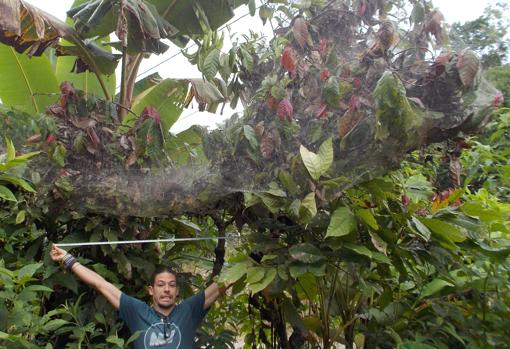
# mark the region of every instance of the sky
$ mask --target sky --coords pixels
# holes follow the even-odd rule
[[[200,78],[201,74],[195,67],[189,64],[186,58],[179,54],[179,50],[171,45],[170,49],[163,54],[158,56],[154,55],[142,62],[139,71],[140,79],[148,75],[157,72],[164,78]],[[489,4],[493,3],[497,0],[433,0],[434,5],[442,12],[447,23],[460,22],[464,22],[478,18],[483,12],[484,8]],[[230,116],[234,111],[226,107],[223,115],[216,115],[205,112],[198,112],[195,105],[195,109],[190,108],[184,111],[180,118],[171,129],[171,132],[177,133],[187,128],[193,124],[198,124],[213,128],[219,122]],[[231,26],[231,31],[238,34],[249,33],[249,29],[253,29],[257,28],[258,31],[269,30],[268,23],[264,29],[258,15],[254,17],[247,15],[248,11],[247,6],[242,6],[237,9],[235,19],[244,16]],[[73,5],[74,0],[24,0],[62,20],[66,20],[66,11]]]

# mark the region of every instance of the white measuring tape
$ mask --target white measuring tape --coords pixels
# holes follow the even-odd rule
[[[61,247],[78,247],[87,246],[106,245],[129,244],[154,243],[152,242],[176,242],[189,241],[212,240],[227,240],[237,238],[235,237],[195,237],[191,238],[174,238],[164,239],[142,240],[136,240],[114,241],[106,241],[92,242],[70,243],[58,243],[54,246]]]

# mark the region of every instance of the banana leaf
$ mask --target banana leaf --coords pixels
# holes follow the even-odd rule
[[[48,59],[45,55],[38,57],[29,57],[25,55],[17,53],[13,47],[0,44],[0,71],[2,75],[2,79],[0,79],[0,97],[4,105],[13,107],[15,106],[29,113],[39,113],[44,111],[46,106],[55,103],[59,90],[57,81],[51,65]]]

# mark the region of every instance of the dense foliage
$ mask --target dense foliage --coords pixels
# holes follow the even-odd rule
[[[230,17],[200,1],[179,10],[194,18],[187,23],[158,8],[163,2],[147,1],[157,27],[147,30],[146,21],[136,22],[135,6],[129,8],[127,18],[106,16],[122,2],[103,1],[106,22],[85,21],[98,3],[79,4],[71,13],[77,24],[71,38],[79,47],[81,37],[106,35],[116,29],[125,35],[121,48],[133,85],[124,87],[118,102],[104,101],[64,83],[47,91],[50,102],[35,96],[24,103],[29,115],[13,107],[24,99],[3,100],[0,135],[4,144],[0,165],[0,345],[10,348],[125,348],[132,340],[107,301],[49,260],[48,250],[50,242],[101,241],[203,236],[239,236],[225,244],[208,241],[172,244],[106,245],[72,251],[80,261],[128,293],[145,299],[145,286],[156,264],[174,264],[181,272],[181,296],[186,296],[205,286],[222,267],[224,256],[228,263],[216,280],[235,283],[229,295],[211,310],[199,332],[197,347],[226,348],[241,340],[246,348],[331,348],[341,344],[348,348],[505,348],[509,346],[510,293],[509,168],[510,110],[494,110],[503,100],[489,88],[489,106],[452,126],[449,122],[469,108],[478,92],[478,59],[469,51],[442,53],[431,64],[424,53],[406,49],[401,62],[391,49],[399,44],[391,21],[376,21],[374,14],[391,10],[384,1],[353,1],[353,13],[340,8],[318,14],[317,2],[286,7],[270,1],[257,8],[254,1],[248,1],[250,11],[266,21],[273,20],[282,28],[267,48],[255,34],[226,54],[220,51],[222,39],[213,31]],[[128,168],[131,173],[146,173],[149,166],[163,178],[168,165],[192,164],[194,171],[212,163],[219,173],[250,173],[258,187],[229,194],[205,209],[189,195],[183,200],[158,182],[145,202],[163,200],[167,206],[136,208],[135,196],[115,197],[121,169]],[[159,38],[166,36],[176,42],[196,40],[199,50],[185,53],[210,81],[146,79],[136,87],[133,80],[143,52],[163,50]],[[249,105],[243,118],[230,120],[221,129],[205,136],[196,127],[175,137],[162,132],[175,122],[185,104],[195,97],[202,109],[215,110],[221,101],[242,99]],[[413,40],[401,41],[410,47],[431,37],[438,46],[442,43],[441,16],[425,1],[413,1]],[[345,64],[346,52],[334,42],[339,17],[343,20],[341,41],[372,37],[361,44],[355,59]],[[100,168],[106,161],[115,171],[93,172],[87,180],[99,182],[100,195],[81,184],[83,168]],[[390,71],[417,54],[422,55],[412,73]],[[44,55],[38,61],[21,61],[21,67],[36,64],[51,76],[51,65]],[[458,132],[463,126],[468,133],[487,122],[492,119],[483,132],[472,138]],[[438,119],[443,122],[426,137],[419,127]],[[133,193],[144,185],[142,176],[126,181]],[[128,34],[143,32],[143,41],[135,42]],[[23,57],[8,49],[4,54],[10,58]],[[358,153],[360,138],[368,148]],[[246,169],[231,160],[242,159]],[[121,112],[128,104],[132,113]],[[36,113],[49,106],[45,115]]]

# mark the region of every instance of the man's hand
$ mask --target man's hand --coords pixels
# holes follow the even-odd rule
[[[50,256],[53,261],[57,262],[61,262],[63,258],[67,253],[66,251],[58,247],[54,244],[52,244],[52,247],[50,251]]]
[[[94,271],[78,263],[73,263],[71,270],[77,277],[88,285],[99,291],[116,309],[119,309],[120,303],[121,291],[116,287]],[[53,243],[50,252],[50,256],[53,261],[57,262],[61,262],[68,252],[58,247]]]

